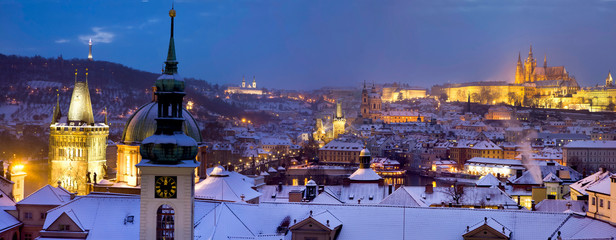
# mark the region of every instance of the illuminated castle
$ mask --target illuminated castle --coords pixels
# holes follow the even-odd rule
[[[58,99],[54,110],[50,127],[49,154],[49,164],[50,172],[48,184],[55,186],[59,184],[67,190],[81,194],[88,194],[88,183],[95,182],[103,178],[106,174],[106,157],[107,139],[109,132],[109,126],[105,123],[95,123],[91,103],[86,73],[86,77],[85,81],[77,81],[77,73],[75,73],[75,85],[73,91],[66,122],[61,122],[62,116]]]

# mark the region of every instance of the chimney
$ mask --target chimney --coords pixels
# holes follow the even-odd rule
[[[391,184],[389,185],[388,186],[388,195],[391,195],[393,191],[393,185]]]
[[[76,193],[70,193],[70,200],[71,200],[75,199],[76,195]]]
[[[278,185],[278,192],[281,192],[282,191],[282,187],[283,187],[281,180]]]
[[[61,181],[57,181],[57,187],[61,187]]]
[[[518,178],[522,176],[523,172],[521,169],[517,169],[519,170],[516,170],[516,178]]]
[[[531,211],[536,211],[536,209],[535,200],[531,200],[531,205],[532,203],[531,207]]]
[[[498,187],[500,190],[505,191],[505,186],[500,182],[499,181]]]
[[[425,193],[428,194],[432,194],[433,192],[433,188],[432,184],[426,184],[425,189]]]

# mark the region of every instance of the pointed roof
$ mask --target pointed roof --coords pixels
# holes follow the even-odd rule
[[[67,203],[70,199],[70,193],[65,189],[61,187],[53,187],[48,184],[28,196],[16,204],[39,205],[61,205]]]
[[[490,173],[488,173],[488,174],[482,177],[478,180],[475,182],[476,186],[483,187],[493,187],[498,186],[500,182],[495,176]]]
[[[355,181],[376,181],[382,179],[376,172],[370,168],[358,168],[349,178],[350,180]]]
[[[174,42],[174,19],[176,15],[176,11],[172,8],[169,12],[169,16],[171,17],[171,24],[170,39],[168,51],[168,55],[165,64],[165,72],[163,73],[170,75],[177,74],[177,65],[178,63],[176,59],[175,45]]]
[[[68,115],[68,122],[76,122],[80,124],[85,123],[89,125],[94,124],[94,120],[89,90],[87,79],[87,72],[86,75],[86,82],[79,82],[76,80],[71,99]]]
[[[521,64],[521,54],[519,51],[518,60],[518,64]]]
[[[57,95],[57,102],[55,108],[54,106],[54,110],[52,118],[52,124],[54,123],[58,123],[62,115],[59,103],[59,92]]]
[[[553,173],[549,173],[544,179],[543,177],[543,182],[546,183],[562,183],[563,181],[555,175]]]

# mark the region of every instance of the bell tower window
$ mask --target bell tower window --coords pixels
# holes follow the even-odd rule
[[[157,229],[156,240],[174,240],[174,210],[170,205],[163,204],[158,208],[157,213]]]

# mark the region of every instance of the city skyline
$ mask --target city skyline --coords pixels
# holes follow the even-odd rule
[[[615,20],[609,11],[616,3],[609,1],[516,1],[499,5],[485,1],[446,2],[394,1],[385,4],[365,1],[317,2],[290,2],[248,1],[218,2],[178,1],[175,5],[184,12],[177,31],[180,66],[185,77],[192,77],[220,84],[240,84],[242,76],[253,77],[265,88],[314,89],[323,86],[360,86],[364,80],[379,83],[398,82],[428,88],[435,84],[481,81],[513,81],[518,51],[525,56],[531,43],[536,57],[541,60],[546,54],[549,66],[565,66],[583,87],[601,85],[610,70],[616,69],[614,50],[610,43],[616,36],[606,23]],[[169,2],[35,2],[20,3],[8,1],[2,3],[2,29],[11,34],[0,40],[0,53],[28,56],[88,58],[88,39],[93,38],[93,59],[120,63],[133,68],[158,73],[165,55],[164,45],[167,23],[160,17],[161,9],[168,8]]]

